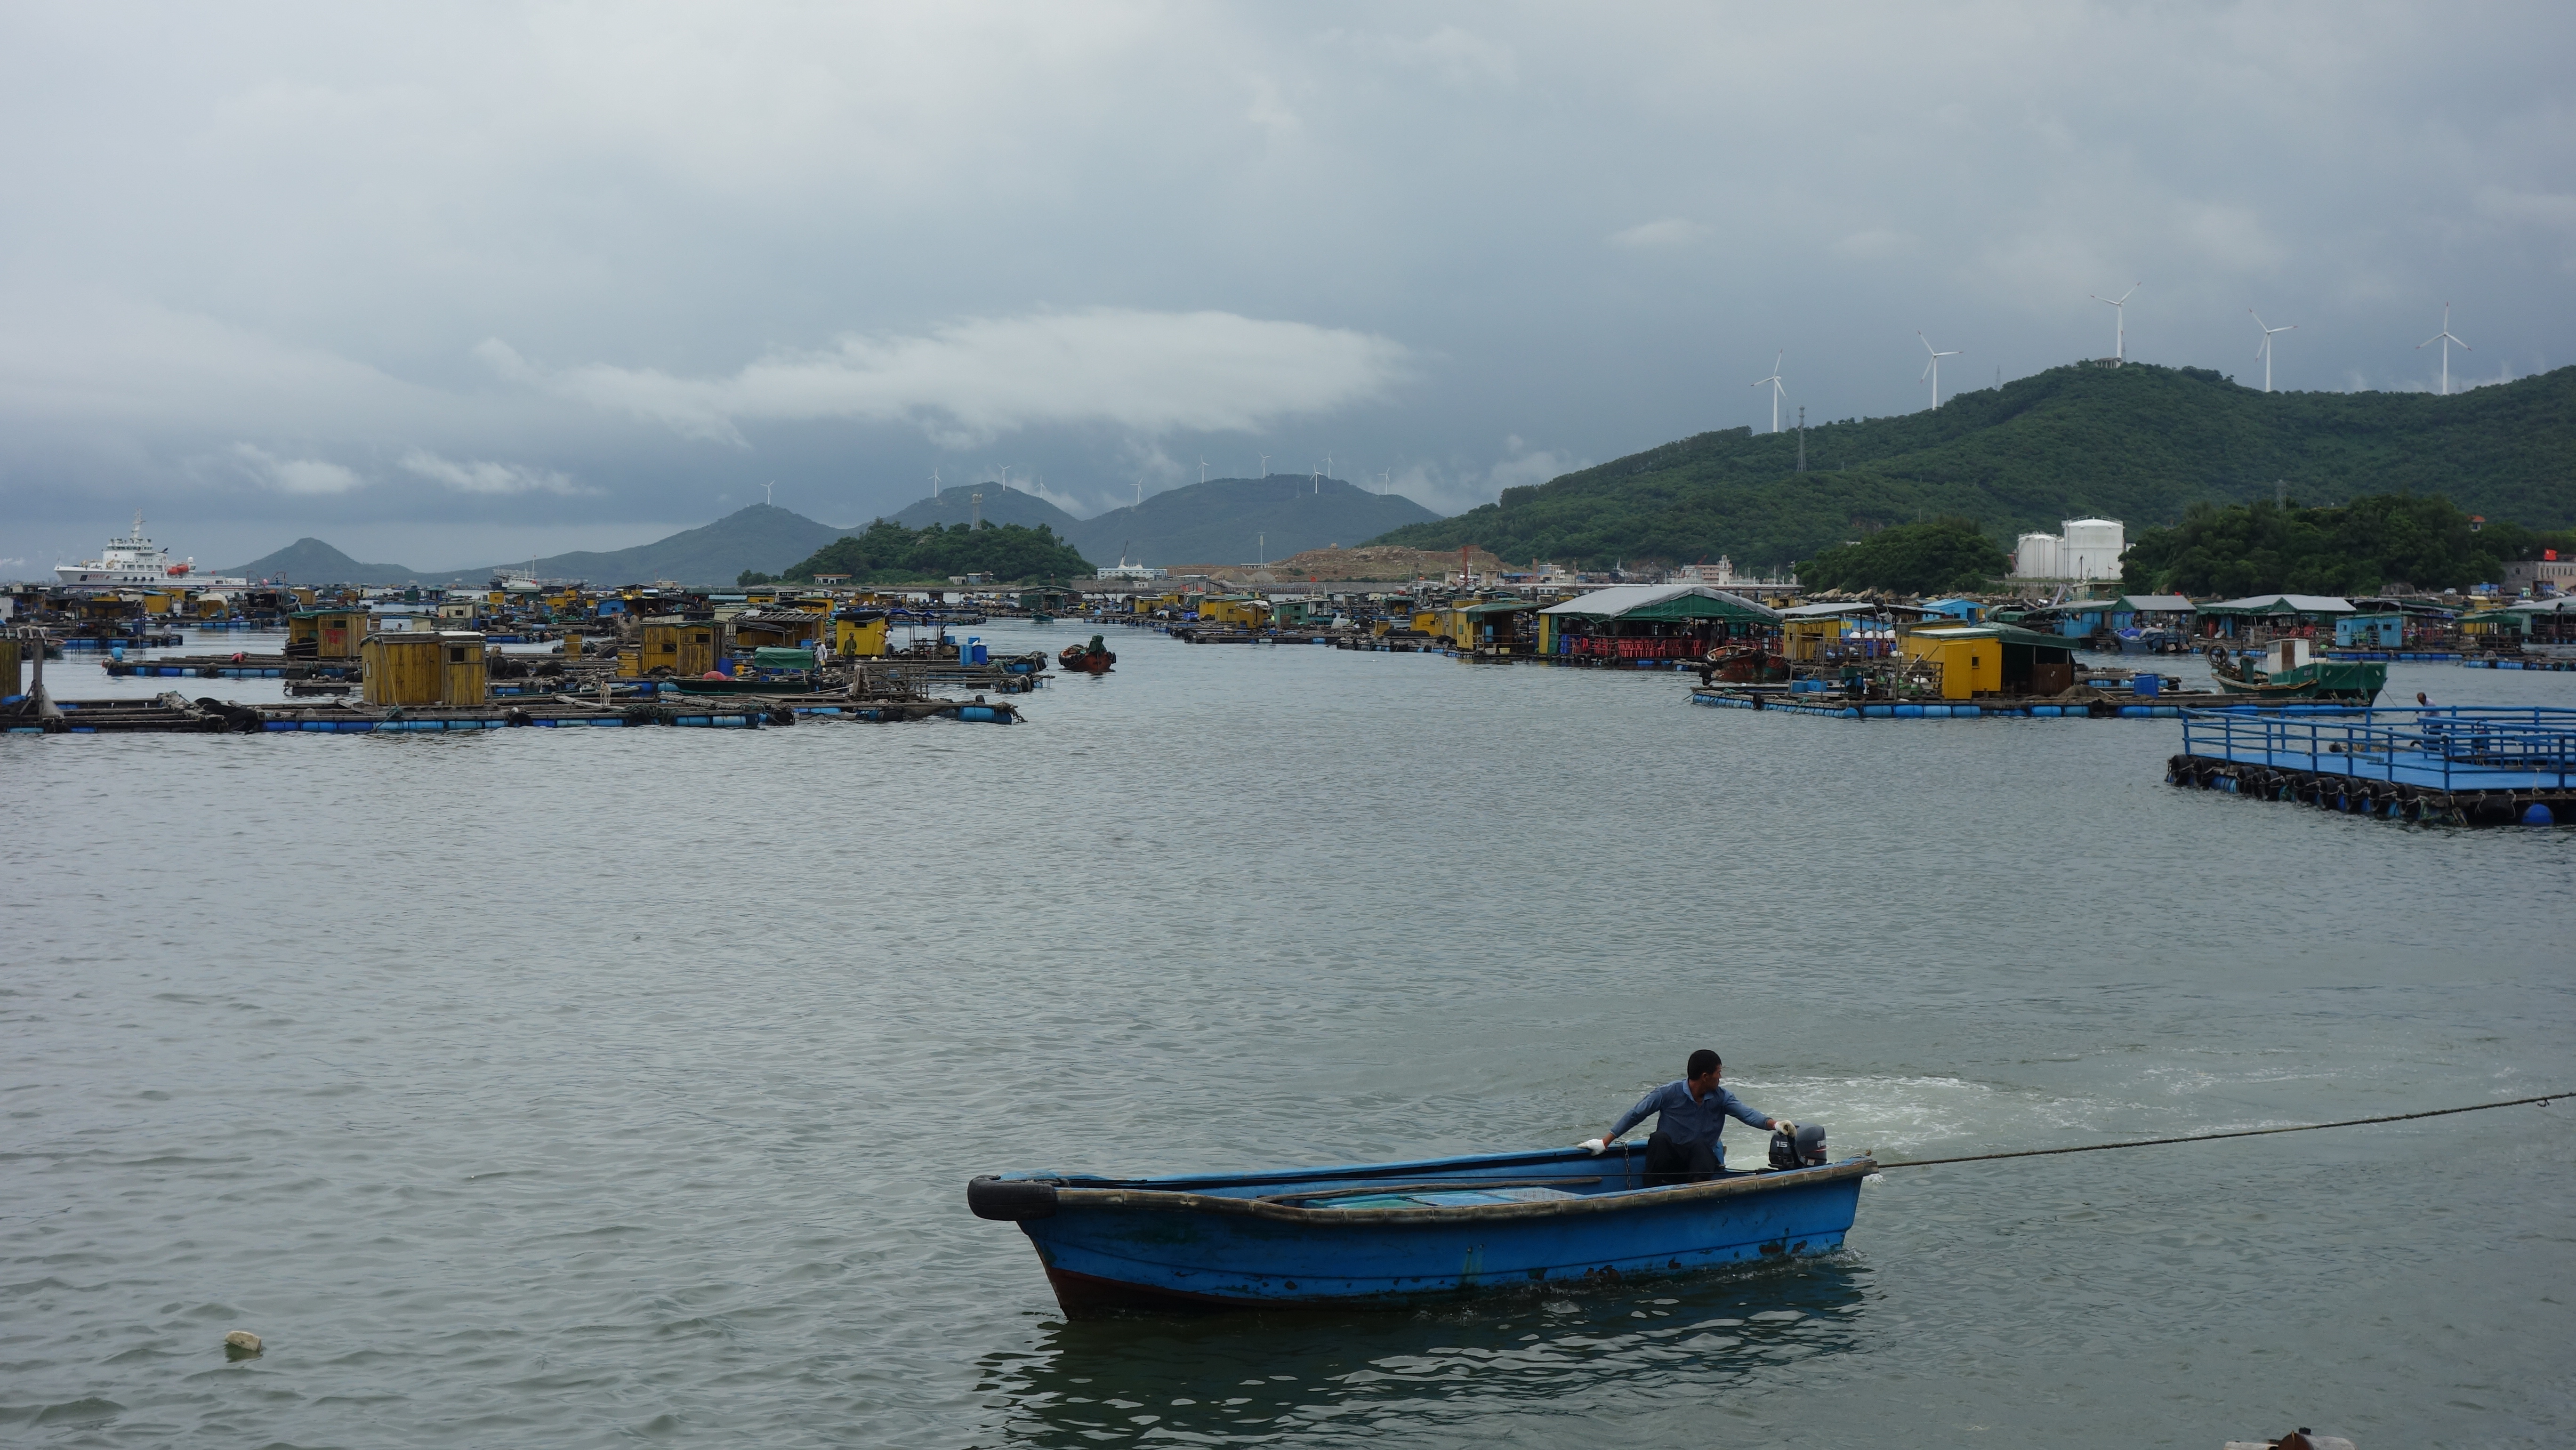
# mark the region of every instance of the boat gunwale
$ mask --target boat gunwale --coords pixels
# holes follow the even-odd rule
[[[1405,1208],[1306,1208],[1260,1199],[1180,1191],[1127,1188],[1054,1187],[1057,1207],[1225,1213],[1305,1225],[1430,1225],[1615,1212],[1688,1204],[1867,1177],[1881,1169],[1875,1158],[1863,1156],[1817,1167],[1781,1172],[1757,1172],[1715,1180],[1653,1188],[1625,1189],[1558,1200]],[[1461,1178],[1453,1191],[1472,1190],[1475,1181]]]

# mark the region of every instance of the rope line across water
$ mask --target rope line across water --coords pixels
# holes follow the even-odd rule
[[[2315,1124],[2228,1131],[2144,1140],[2028,1150],[2020,1150],[1920,1160],[1882,1162],[1881,1170],[1899,1168],[2104,1151],[2309,1131],[2405,1121],[2524,1105],[2546,1105],[2558,1098],[2576,1094],[2563,1092],[2457,1107]]]

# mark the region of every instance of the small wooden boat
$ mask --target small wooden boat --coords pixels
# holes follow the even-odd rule
[[[968,1186],[969,1207],[981,1218],[1016,1222],[1034,1245],[1066,1316],[1085,1320],[1116,1310],[1199,1307],[1399,1305],[1536,1284],[1669,1276],[1723,1265],[1824,1253],[1840,1247],[1855,1218],[1860,1182],[1879,1166],[1867,1157],[1777,1171],[1730,1172],[1706,1182],[1647,1186],[1642,1145],[1621,1144],[1596,1157],[1579,1148],[1264,1173],[1132,1179],[1029,1173],[976,1178]]]
[[[1057,656],[1059,665],[1069,672],[1085,673],[1097,676],[1109,672],[1118,657],[1104,647],[1103,636],[1094,636],[1087,646],[1077,645],[1068,646]]]

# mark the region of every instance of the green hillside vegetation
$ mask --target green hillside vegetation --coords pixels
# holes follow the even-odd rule
[[[1802,584],[1816,589],[1885,590],[1915,595],[1981,590],[2009,571],[2012,560],[1969,519],[1949,518],[1885,528],[1853,543],[1827,549],[1800,566]]]
[[[880,518],[858,534],[842,536],[776,576],[745,570],[736,583],[810,582],[819,574],[848,574],[855,583],[943,582],[953,575],[978,574],[996,582],[1061,581],[1095,572],[1092,565],[1045,526],[933,524],[917,530]]]
[[[1388,533],[1373,542],[1437,550],[1473,542],[1512,560],[1550,560],[1576,567],[1688,562],[1730,554],[1739,567],[1767,569],[1809,559],[1884,526],[1944,517],[1967,518],[1997,540],[2089,515],[2124,520],[2133,532],[2180,522],[2192,503],[2234,504],[2272,495],[2278,479],[2307,499],[2353,499],[2376,493],[2444,494],[2469,511],[2542,529],[2576,524],[2576,367],[2446,397],[2411,393],[2263,393],[2206,370],[2133,364],[2119,369],[2077,364],[1946,399],[1938,410],[1810,427],[1805,441],[1810,472],[1796,473],[1797,436],[1738,429],[1695,436],[1537,485],[1505,490],[1499,503]]]
[[[2474,532],[2470,516],[2441,496],[2371,495],[2331,507],[2280,506],[2269,500],[2234,506],[2195,505],[2179,524],[2138,535],[2123,558],[2123,586],[2135,592],[2236,596],[2274,592],[2367,596],[2397,583],[2420,589],[2451,589],[2498,580],[2507,560],[2541,557],[2541,550],[2576,544],[2576,530],[2548,533],[2505,522]]]

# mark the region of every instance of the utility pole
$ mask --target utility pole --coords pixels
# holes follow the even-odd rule
[[[1798,439],[1796,471],[1800,473],[1807,471],[1805,442],[1804,405],[1798,407]]]

